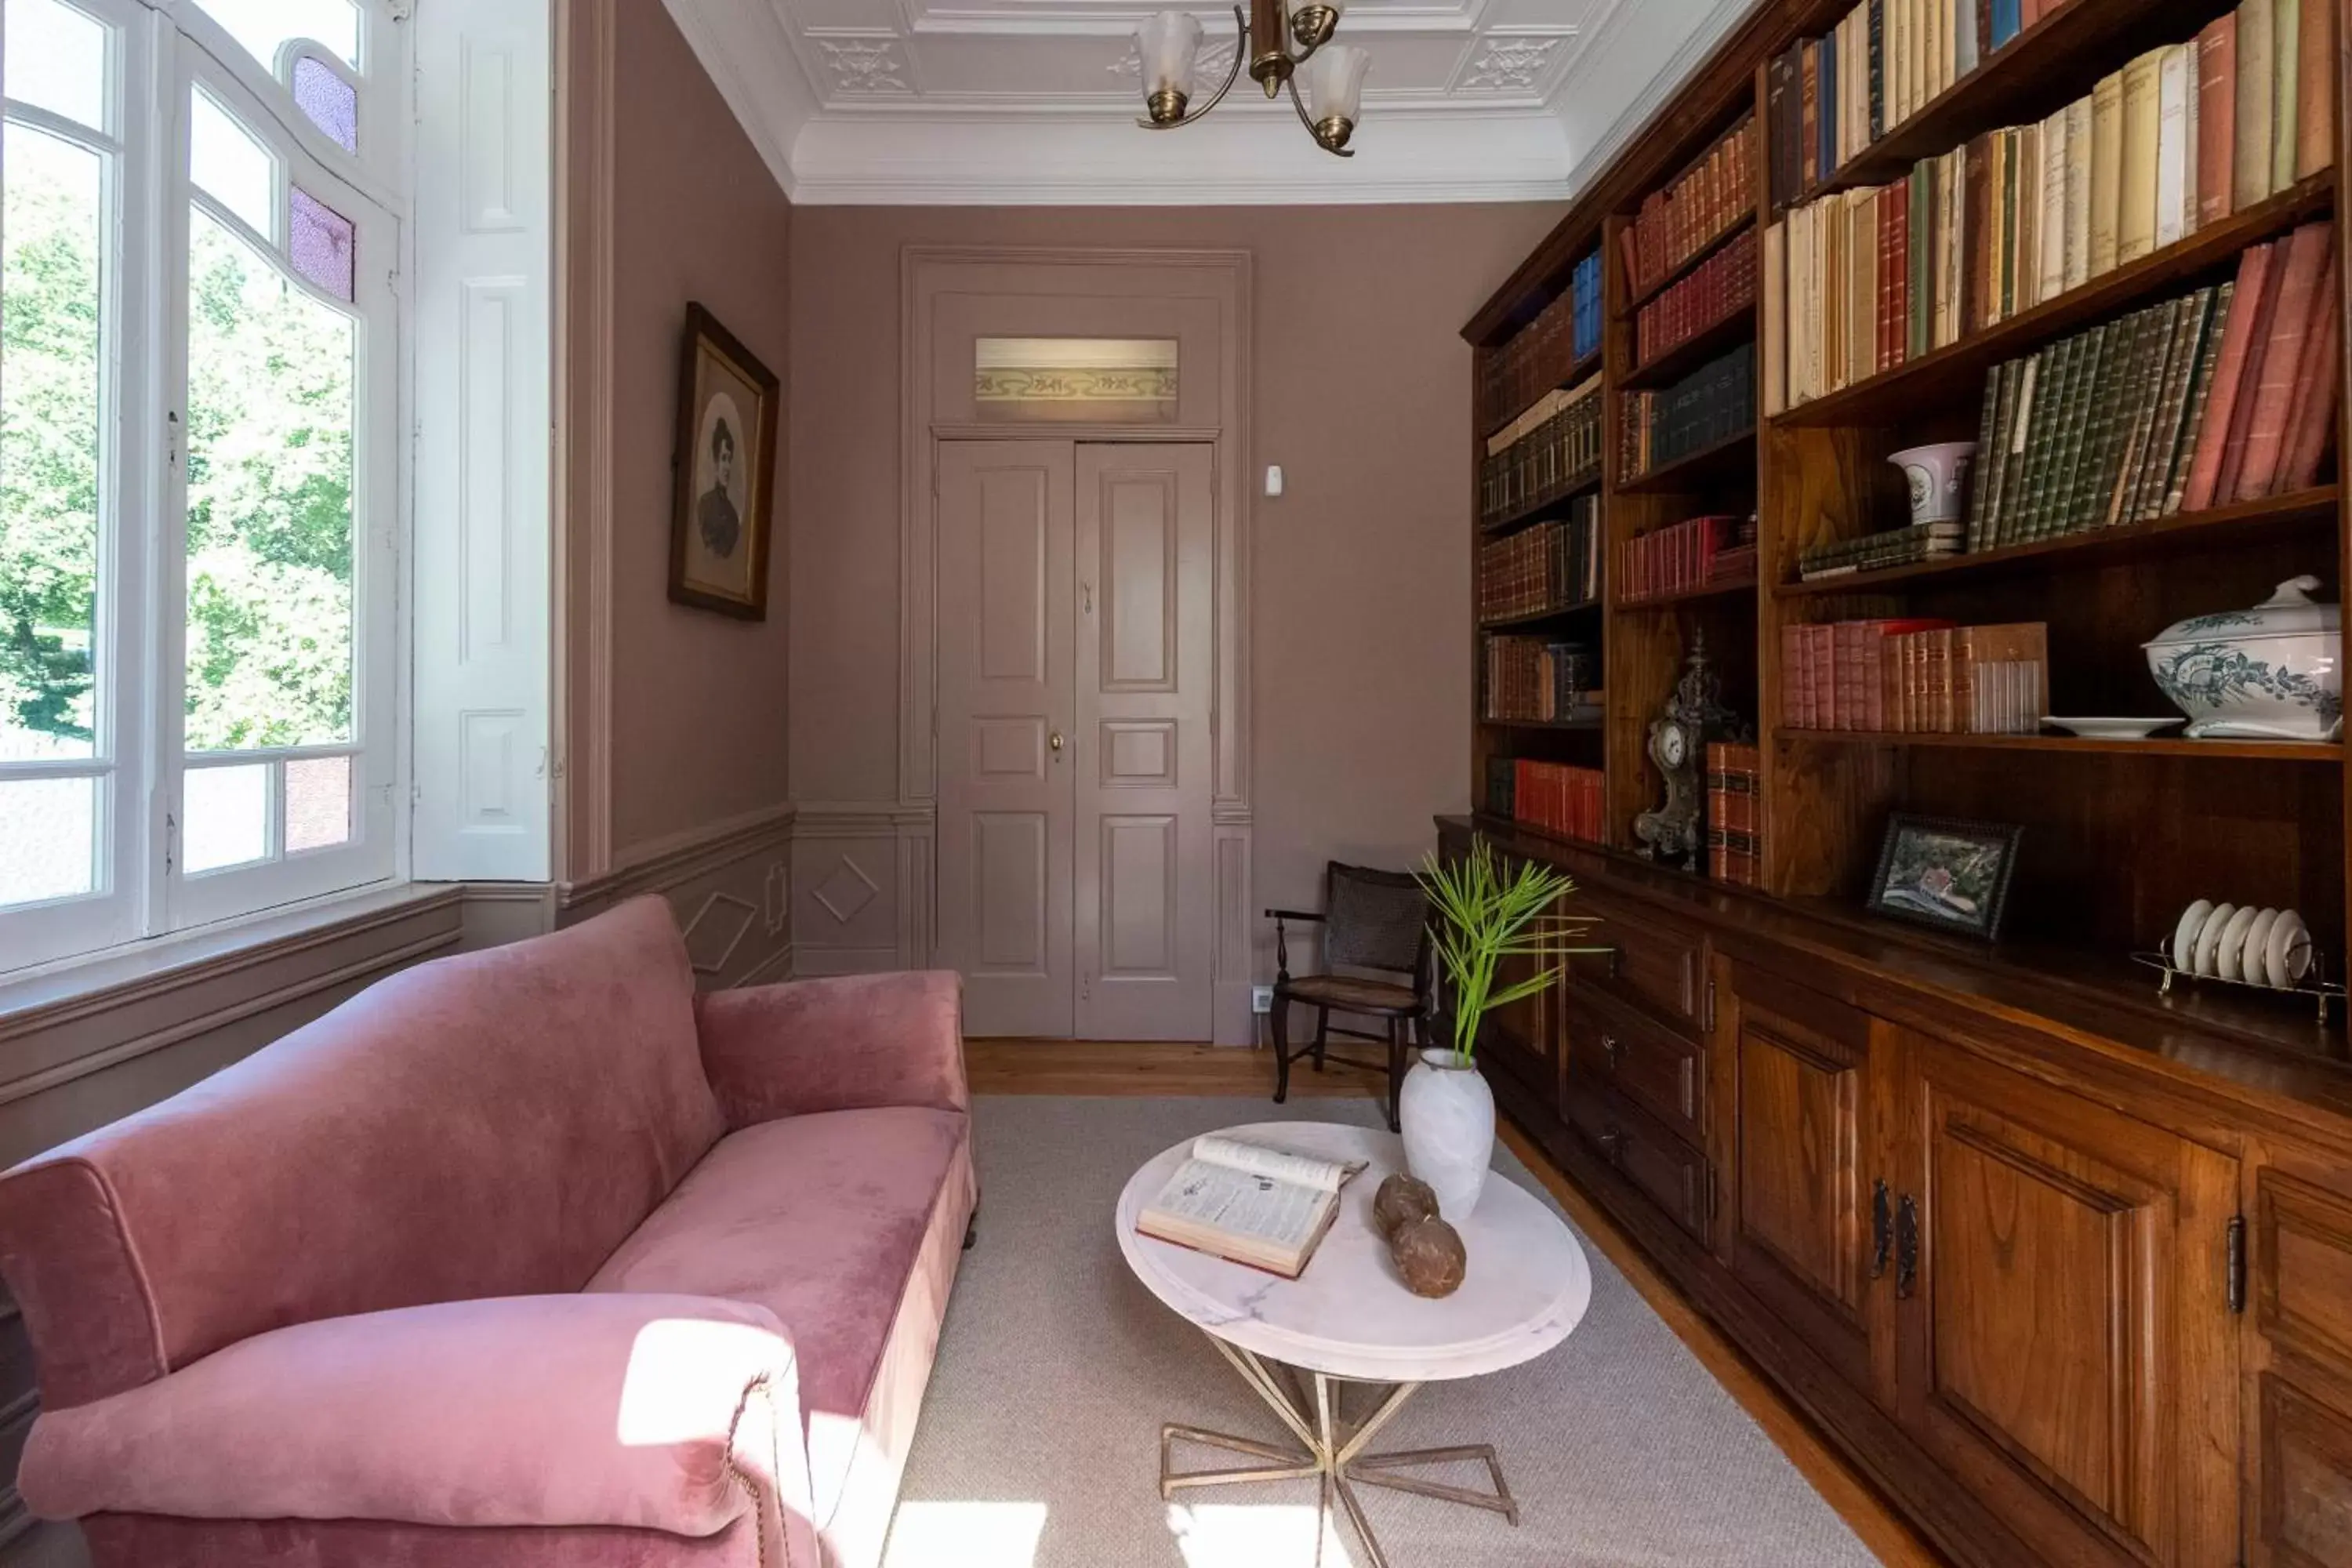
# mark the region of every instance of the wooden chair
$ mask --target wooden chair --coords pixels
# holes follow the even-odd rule
[[[1326,909],[1319,913],[1281,910],[1265,911],[1276,923],[1278,972],[1271,1013],[1273,1043],[1278,1058],[1275,1103],[1286,1102],[1292,1062],[1311,1056],[1315,1071],[1324,1070],[1330,1035],[1386,1043],[1389,1080],[1387,1116],[1391,1131],[1399,1130],[1399,1099],[1412,1045],[1419,1039],[1431,1015],[1431,972],[1427,903],[1417,880],[1410,875],[1331,863],[1327,868]],[[1295,977],[1289,973],[1286,925],[1291,921],[1322,927],[1322,973]],[[1318,1016],[1314,1039],[1294,1051],[1289,1043],[1288,1013],[1293,1005],[1313,1006]],[[1384,1034],[1330,1026],[1333,1013],[1384,1020]],[[1340,970],[1367,970],[1406,976],[1406,984],[1344,973]],[[1342,1060],[1344,1064],[1377,1070],[1380,1064]]]

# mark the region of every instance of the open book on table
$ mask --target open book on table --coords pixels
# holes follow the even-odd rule
[[[1338,1214],[1339,1190],[1365,1168],[1365,1163],[1328,1160],[1229,1137],[1212,1135],[1195,1140],[1190,1156],[1136,1221],[1140,1233],[1292,1279],[1297,1278]]]

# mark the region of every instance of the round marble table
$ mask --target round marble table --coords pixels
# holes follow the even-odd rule
[[[1491,1445],[1370,1455],[1368,1444],[1423,1384],[1489,1374],[1526,1363],[1556,1346],[1578,1325],[1589,1305],[1591,1278],[1581,1247],[1564,1222],[1538,1200],[1503,1178],[1490,1179],[1462,1233],[1469,1267],[1463,1288],[1444,1300],[1422,1300],[1406,1289],[1371,1219],[1379,1183],[1405,1165],[1401,1139],[1373,1128],[1304,1122],[1270,1122],[1223,1130],[1222,1134],[1329,1158],[1367,1161],[1370,1167],[1342,1192],[1339,1214],[1298,1280],[1290,1280],[1139,1234],[1135,1221],[1191,1152],[1189,1139],[1139,1168],[1121,1194],[1115,1220],[1119,1245],[1131,1270],[1160,1300],[1203,1331],[1294,1439],[1288,1446],[1169,1423],[1162,1427],[1160,1488],[1164,1500],[1187,1488],[1289,1479],[1318,1479],[1326,1510],[1336,1497],[1362,1542],[1371,1568],[1387,1565],[1353,1489],[1360,1484],[1488,1509],[1517,1523],[1517,1511]],[[1436,1483],[1404,1473],[1420,1466],[1482,1461],[1494,1486],[1491,1492]],[[1180,1472],[1172,1464],[1177,1443],[1202,1445],[1256,1460],[1247,1467]],[[1344,1407],[1349,1384],[1373,1384],[1368,1406],[1351,1416]]]

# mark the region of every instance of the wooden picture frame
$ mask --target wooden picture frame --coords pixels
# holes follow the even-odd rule
[[[1871,913],[1989,942],[1998,941],[2022,831],[2016,826],[1898,814],[1890,815],[1866,904]]]
[[[782,382],[699,302],[688,304],[683,342],[674,455],[674,506],[668,591],[671,601],[757,622],[767,618]]]

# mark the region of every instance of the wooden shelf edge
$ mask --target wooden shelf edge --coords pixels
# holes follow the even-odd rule
[[[2336,172],[2330,169],[2147,257],[2117,267],[2071,290],[1928,353],[1771,416],[1778,427],[1812,427],[1886,423],[1867,416],[1881,401],[1957,370],[1980,373],[2155,294],[2326,212],[2334,205]]]
[[[1490,440],[1522,416],[1538,402],[1554,392],[1571,389],[1602,372],[1604,355],[1597,351],[1573,362],[1558,380],[1549,384],[1526,403],[1483,433],[1484,438]],[[1500,347],[1490,352],[1503,352]]]
[[[1628,373],[1620,384],[1624,390],[1652,390],[1668,386],[1731,347],[1754,336],[1759,320],[1757,302],[1752,300],[1731,310]]]
[[[1782,728],[1773,732],[1780,742],[1812,745],[1923,747],[2110,755],[2136,754],[2213,760],[2252,760],[2340,764],[2346,750],[2340,743],[2222,740],[2195,741],[2175,736],[2137,740],[2109,740],[2051,734],[2021,735],[1829,731]]]
[[[1565,721],[1548,721],[1483,718],[1477,721],[1486,727],[1510,730],[1545,731],[1561,732],[1599,732],[1605,728],[1605,719],[1596,716],[1591,718]]]
[[[1488,537],[1498,537],[1508,534],[1529,523],[1546,520],[1551,510],[1602,488],[1605,469],[1596,468],[1585,477],[1557,493],[1496,521],[1480,523],[1479,533]]]
[[[1478,630],[1482,633],[1500,633],[1597,610],[1603,607],[1606,600],[1595,597],[1538,612],[1479,622]]]
[[[1751,577],[1737,582],[1684,590],[1671,594],[1618,600],[1617,608],[1626,611],[1654,610],[1717,598],[1730,598],[1753,595],[1758,586],[1757,579]]]
[[[2269,498],[2113,528],[2084,531],[2051,539],[1865,573],[1777,584],[1773,595],[1781,598],[1861,595],[1888,587],[1993,573],[2020,563],[2041,562],[2056,568],[2076,563],[2090,564],[2143,552],[2158,543],[2187,547],[2219,542],[2221,535],[2237,530],[2331,519],[2341,507],[2342,488],[2329,485]]]
[[[1724,437],[1639,475],[1621,481],[1615,488],[1622,493],[1655,493],[1674,490],[1692,475],[1720,464],[1724,458],[1744,447],[1752,447],[1759,434],[1753,426],[1730,437]]]
[[[1690,256],[1673,267],[1654,284],[1635,291],[1628,305],[1617,313],[1621,319],[1632,319],[1646,305],[1688,276],[1706,261],[1754,225],[1757,219],[1752,209],[1741,215],[1705,242]]]

